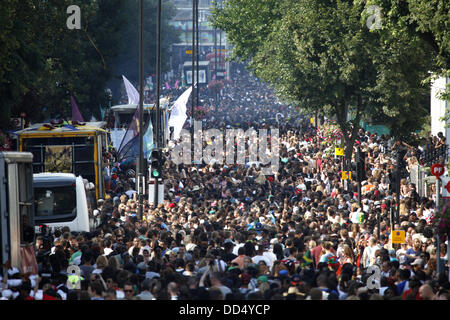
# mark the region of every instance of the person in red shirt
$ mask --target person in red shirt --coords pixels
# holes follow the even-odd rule
[[[423,299],[420,295],[419,290],[422,284],[419,279],[415,278],[417,277],[412,277],[409,281],[409,285],[410,289],[405,291],[402,295],[402,300],[411,300],[409,299],[416,300],[423,300]],[[415,297],[415,299],[412,298]]]
[[[311,254],[314,258],[315,266],[317,266],[319,262],[323,247],[322,246],[322,241],[320,240],[317,241],[317,246],[315,248],[311,249]]]

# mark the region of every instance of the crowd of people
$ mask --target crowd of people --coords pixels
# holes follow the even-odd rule
[[[210,164],[175,164],[168,158],[164,168],[165,202],[156,207],[144,200],[143,219],[139,219],[137,198],[133,179],[119,166],[112,164],[107,197],[99,200],[93,214],[99,222],[94,231],[78,233],[65,228],[36,237],[36,255],[39,274],[25,274],[10,268],[2,283],[1,300],[284,300],[448,300],[450,296],[446,244],[441,242],[439,257],[431,223],[435,207],[435,190],[427,197],[420,197],[406,174],[401,183],[398,221],[392,219],[391,208],[395,208],[396,196],[394,181],[396,143],[388,137],[359,130],[358,144],[366,154],[366,180],[362,183],[361,206],[358,201],[357,184],[354,180],[344,185],[341,176],[341,162],[325,152],[327,147],[308,117],[300,116],[298,110],[279,101],[267,86],[244,71],[224,87],[218,105],[205,89],[200,92],[206,112],[204,128],[254,128],[277,127],[280,131],[280,159],[278,173],[264,176],[258,163],[242,165]],[[405,244],[391,244],[392,230],[405,230]],[[371,266],[379,267],[379,278],[372,277]],[[444,272],[438,274],[436,265],[440,263]],[[408,152],[407,159],[416,155]]]

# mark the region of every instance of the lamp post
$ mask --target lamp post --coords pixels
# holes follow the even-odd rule
[[[156,113],[155,136],[155,141],[154,143],[155,149],[159,151],[160,145],[160,72],[161,74],[160,65],[160,55],[161,33],[161,0],[158,0],[157,9],[157,39],[156,70],[157,74],[156,75]],[[158,188],[159,190],[158,178],[155,178],[154,185],[154,205],[156,209],[158,202]]]
[[[143,217],[143,201],[144,173],[143,175],[144,167],[143,140],[143,98],[144,100],[143,91],[143,70],[144,52],[143,48],[144,42],[144,0],[140,0],[140,52],[139,75],[139,124],[138,128],[139,132],[139,156],[137,168],[138,202],[138,216],[141,221]]]
[[[195,33],[196,26],[196,22],[195,24],[196,18],[196,0],[193,0],[192,19],[192,72],[191,81],[192,87],[191,108],[191,123],[190,123],[192,130],[192,134],[193,136],[194,128],[193,130],[194,117],[195,95],[195,88],[194,83],[195,83],[194,79],[195,71],[195,60],[196,48],[195,44],[196,32]]]
[[[196,4],[196,17],[195,21],[196,25],[196,80],[197,84],[196,97],[196,106],[200,105],[199,104],[199,58],[200,54],[199,39],[199,9],[198,4],[199,6],[199,0],[195,0]]]

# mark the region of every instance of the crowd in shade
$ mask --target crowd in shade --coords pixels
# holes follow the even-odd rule
[[[156,207],[144,200],[143,219],[139,219],[134,177],[127,175],[126,169],[114,163],[114,152],[106,157],[111,160],[108,183],[108,194],[93,207],[92,214],[97,221],[95,229],[90,232],[77,232],[64,228],[37,237],[35,246],[39,273],[32,275],[9,269],[7,280],[2,281],[1,300],[261,300],[448,300],[450,291],[448,276],[447,245],[441,242],[438,255],[432,222],[435,208],[436,189],[431,189],[426,197],[420,197],[408,171],[402,178],[398,204],[395,183],[396,154],[403,145],[391,138],[360,130],[356,145],[365,153],[366,179],[362,183],[360,203],[355,179],[343,184],[341,161],[325,150],[328,146],[309,119],[293,107],[281,103],[267,86],[243,71],[224,86],[217,104],[205,88],[200,91],[203,106],[207,111],[203,120],[203,128],[279,128],[279,170],[274,175],[263,175],[258,162],[241,165],[219,164],[174,164],[168,151],[163,174],[165,181],[165,202]],[[406,236],[404,244],[391,244],[392,230],[405,230]],[[404,153],[408,168],[416,163],[411,158],[418,156],[416,148]],[[79,276],[66,272],[70,266],[79,267]],[[392,219],[392,209],[399,205],[399,219]],[[372,277],[372,266],[378,266],[379,277]],[[175,98],[184,90],[172,91]],[[443,271],[437,274],[438,263]]]

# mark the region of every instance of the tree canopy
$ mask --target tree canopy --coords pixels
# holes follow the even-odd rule
[[[435,35],[433,44],[417,29],[405,27],[403,31],[392,20],[381,18],[381,29],[369,29],[366,23],[371,14],[367,9],[377,1],[349,0],[265,0],[261,1],[241,0],[231,0],[224,3],[223,7],[217,5],[213,12],[213,24],[218,28],[225,30],[233,48],[233,58],[249,61],[249,67],[257,76],[273,85],[280,97],[310,112],[318,111],[329,117],[335,117],[344,133],[344,138],[347,146],[353,143],[360,120],[364,119],[386,124],[396,137],[406,137],[412,131],[419,129],[428,111],[429,85],[426,81],[430,71],[445,69],[446,43],[445,36]],[[433,34],[440,28],[430,27],[429,31]],[[444,18],[435,17],[438,25]],[[351,115],[351,121],[346,117],[349,110]],[[436,51],[436,44],[444,49]],[[402,7],[402,1],[398,0],[398,7]],[[404,10],[397,14],[408,15]],[[414,15],[421,10],[415,8]]]
[[[104,90],[109,86],[113,91],[113,99],[118,99],[122,73],[133,82],[138,82],[139,66],[139,0],[75,0],[5,0],[0,3],[0,87],[2,117],[0,117],[0,128],[8,128],[11,117],[17,117],[24,111],[28,119],[34,122],[58,116],[71,117],[70,94],[74,96],[85,119],[90,119],[93,114],[98,119],[100,115],[99,105],[108,103]],[[156,0],[145,0],[145,45],[144,50],[145,66],[144,75],[154,73],[156,69]],[[172,43],[177,40],[177,32],[168,23],[175,13],[172,2],[164,2],[163,8],[162,39],[162,71],[167,70],[169,62],[164,60]],[[70,15],[66,12],[68,6],[76,4],[81,8],[81,29],[70,30],[66,23]]]

